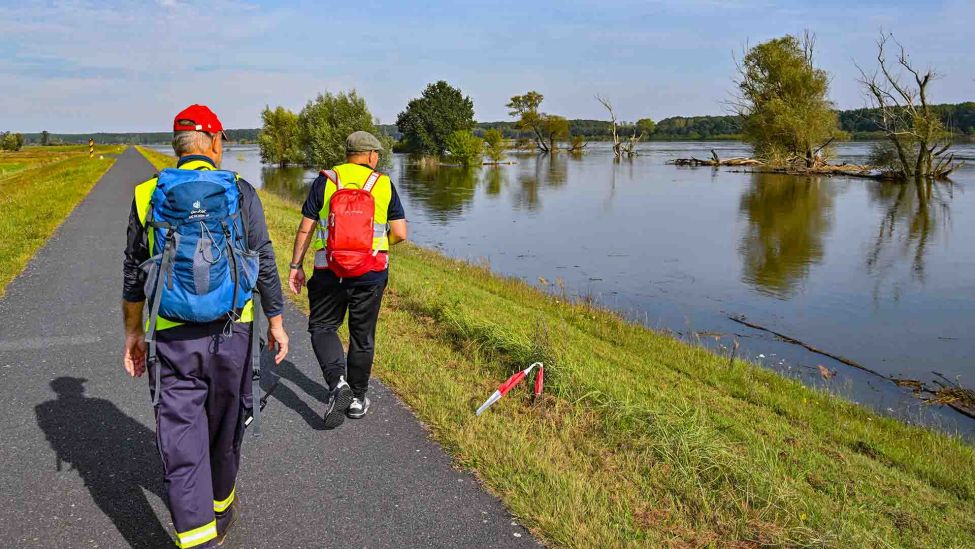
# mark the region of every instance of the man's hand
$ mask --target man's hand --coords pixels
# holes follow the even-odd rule
[[[147,346],[142,322],[143,302],[133,302],[122,300],[122,306],[124,331],[125,335],[123,357],[123,364],[128,374],[133,377],[139,377],[144,374],[146,367]]]
[[[276,364],[280,364],[288,354],[289,344],[289,338],[284,329],[283,324],[282,315],[278,315],[273,317],[269,318],[268,338],[268,344],[269,348],[276,351],[274,359]]]
[[[289,286],[293,293],[297,295],[300,294],[302,288],[306,283],[305,275],[302,268],[292,268],[289,273],[288,282]]]
[[[147,345],[145,341],[145,335],[141,333],[127,333],[125,337],[123,357],[124,366],[128,374],[133,377],[140,377],[145,373],[146,367],[146,363]]]

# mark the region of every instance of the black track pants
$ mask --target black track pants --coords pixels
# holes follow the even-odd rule
[[[385,282],[372,285],[346,287],[339,284],[336,280],[314,275],[308,283],[310,309],[309,326],[313,348],[323,372],[325,380],[331,389],[338,381],[340,376],[345,375],[356,397],[361,398],[366,394],[372,367],[375,347],[375,332],[383,294],[386,286]],[[349,349],[347,358],[337,332],[345,317],[347,312],[350,337]]]

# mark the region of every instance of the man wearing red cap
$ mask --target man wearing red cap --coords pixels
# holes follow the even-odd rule
[[[219,172],[225,134],[221,122],[207,106],[192,105],[175,116],[173,148],[179,158],[176,170],[167,170],[136,187],[130,214],[124,262],[123,314],[125,330],[124,367],[131,376],[140,377],[148,368],[165,484],[179,548],[210,547],[220,543],[240,514],[234,490],[246,417],[258,411],[250,368],[256,341],[252,326],[260,317],[248,292],[240,295],[241,288],[256,288],[269,323],[268,344],[276,353],[277,364],[288,354],[288,338],[282,324],[283,298],[261,201],[252,186],[231,172]],[[213,321],[188,320],[206,307],[216,307],[220,317]],[[223,303],[219,289],[230,283],[233,291]],[[148,292],[150,308],[147,330],[142,320]],[[174,211],[187,213],[184,217],[160,219]],[[249,260],[254,267],[252,273],[240,265]],[[179,310],[190,311],[186,316],[167,313]]]

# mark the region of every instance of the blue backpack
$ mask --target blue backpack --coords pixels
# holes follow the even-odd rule
[[[149,301],[150,316],[146,337],[148,345],[147,364],[155,369],[155,388],[152,405],[158,405],[160,392],[160,365],[156,350],[156,324],[159,317],[181,322],[202,323],[226,319],[228,324],[239,319],[243,308],[254,296],[259,267],[259,255],[248,249],[245,213],[241,207],[241,194],[236,174],[230,171],[165,169],[159,174],[146,217],[153,256],[142,265],[147,272],[145,288]],[[253,406],[246,424],[254,422],[254,436],[258,435],[258,416],[268,397],[261,398],[260,375],[261,344],[259,327],[261,312],[259,299],[254,299],[250,342]]]
[[[241,310],[252,297],[257,277],[259,263],[257,254],[248,250],[244,224],[241,219],[240,194],[236,174],[230,171],[165,169],[159,174],[156,187],[151,197],[146,226],[152,233],[154,255],[146,264],[146,295],[150,296],[150,323],[159,315],[174,322],[205,323],[225,318],[232,321],[238,319]]]

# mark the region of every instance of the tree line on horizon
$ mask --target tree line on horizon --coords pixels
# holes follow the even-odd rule
[[[651,138],[661,140],[686,140],[741,139],[741,117],[737,115],[701,115],[697,116],[677,116],[664,118],[657,122]],[[169,143],[173,133],[167,132],[106,132],[84,133],[48,133],[47,142],[43,141],[45,132],[21,133],[24,145],[86,144],[89,137],[102,144],[125,144],[144,145]],[[882,131],[878,123],[879,109],[866,107],[838,111],[841,130],[848,133],[855,139],[873,139],[882,138]],[[945,127],[958,136],[975,139],[975,101],[952,104],[941,104],[931,105],[932,110],[937,113]],[[611,122],[604,120],[569,118],[568,123],[572,135],[578,135],[591,140],[602,140],[611,138]],[[474,123],[473,133],[481,138],[487,130],[494,129],[500,131],[505,139],[527,138],[527,132],[517,129],[517,121],[486,121]],[[231,142],[255,143],[262,128],[226,129]],[[395,124],[376,124],[376,129],[398,141],[402,135]],[[635,128],[635,122],[621,122],[620,127],[621,131],[632,132]]]

